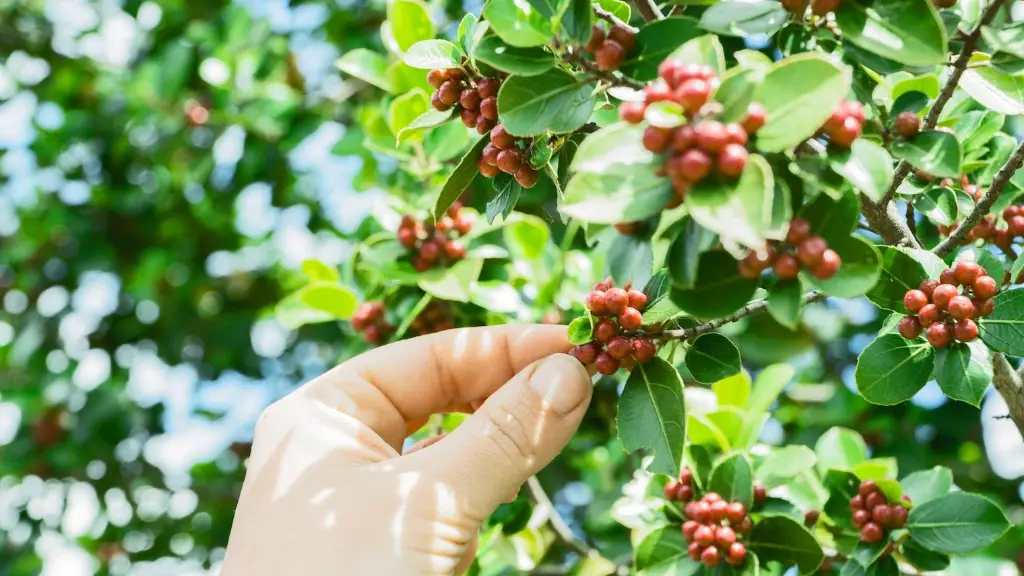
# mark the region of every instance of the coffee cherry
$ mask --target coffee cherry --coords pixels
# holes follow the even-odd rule
[[[428,72],[427,77],[428,84],[432,87],[436,89],[440,88],[446,79],[446,76],[444,71],[440,69],[433,69]]]
[[[679,157],[680,167],[680,174],[687,180],[691,182],[698,182],[707,177],[712,168],[712,160],[709,155],[698,149],[694,148],[687,151]]]
[[[675,499],[677,490],[681,483],[675,480],[669,480],[666,484],[664,491],[664,499],[671,501]],[[684,535],[685,533],[685,526],[684,524]]]
[[[688,114],[693,114],[700,110],[707,102],[710,97],[711,91],[711,87],[705,80],[697,78],[692,78],[682,83],[676,92],[676,98],[678,102]]]
[[[820,517],[820,511],[811,509],[805,512],[804,518],[804,522],[805,526],[810,527],[814,526],[818,521]]]
[[[692,541],[695,533],[701,525],[697,522],[692,520],[687,520],[682,526],[682,531],[684,538],[688,541]],[[668,487],[666,487],[666,495],[668,492]]]
[[[671,87],[678,87],[679,83],[676,75],[680,68],[686,65],[679,60],[670,58],[664,60],[659,64],[658,71],[658,76],[666,82]]]
[[[716,529],[716,537],[715,541],[718,546],[726,549],[736,542],[737,538],[735,531],[729,527],[722,526]]]
[[[702,524],[708,522],[710,518],[710,504],[703,500],[696,503],[693,508],[691,518]]]
[[[594,24],[591,30],[591,35],[587,43],[583,47],[584,50],[592,53],[597,51],[605,41],[605,34],[604,30],[601,26]]]
[[[636,360],[641,363],[645,363],[651,360],[656,355],[656,348],[654,344],[651,340],[644,338],[641,338],[634,340],[632,346]]]
[[[618,360],[624,359],[632,354],[632,346],[628,338],[621,336],[616,336],[607,342],[607,352],[614,358]]]
[[[964,286],[969,286],[978,278],[985,274],[984,269],[977,263],[964,260],[957,262],[954,268],[954,274],[958,283]]]
[[[953,338],[952,332],[945,324],[939,323],[935,323],[928,327],[925,334],[928,341],[934,348],[945,348],[950,344]]]
[[[483,149],[481,159],[489,165],[497,166],[499,153],[503,151],[492,142],[488,142]]]
[[[619,334],[619,329],[611,319],[603,318],[598,320],[594,327],[594,338],[599,342],[605,343],[607,342]]]
[[[477,118],[476,130],[478,134],[483,135],[487,134],[489,132],[496,126],[496,122],[487,118],[481,113]]]
[[[487,119],[493,121],[498,121],[498,114],[497,101],[495,96],[490,97],[484,98],[479,102],[479,112]]]
[[[729,138],[724,125],[716,121],[705,120],[696,125],[695,129],[696,143],[703,151],[710,153],[716,153],[722,150],[729,143]]]
[[[767,498],[767,491],[764,485],[755,482],[754,487],[754,500],[755,504],[759,506],[764,504]]]
[[[645,308],[649,298],[641,291],[632,289],[627,292],[628,304],[631,307],[636,309],[642,313]]]
[[[900,320],[898,327],[899,332],[905,339],[912,340],[917,338],[922,334],[923,329],[917,318],[911,316],[907,316]]]
[[[796,254],[799,261],[806,266],[813,266],[819,263],[828,247],[824,239],[816,236],[811,236],[806,239],[797,246]]]
[[[928,304],[928,297],[922,290],[910,290],[905,294],[903,302],[906,310],[911,314],[915,314],[921,310],[924,306]]]
[[[690,558],[695,561],[699,562],[701,558],[701,554],[703,549],[700,544],[694,541],[688,545],[687,552]]]
[[[948,285],[957,286],[958,282],[956,279],[955,272],[951,269],[946,269],[941,272],[939,282],[944,285]]]
[[[913,112],[901,112],[896,118],[894,125],[896,133],[903,138],[910,138],[919,133],[921,126],[921,121],[919,116]]]
[[[593,364],[601,352],[601,346],[595,342],[589,342],[589,343],[576,347],[577,353],[577,358],[584,364]]]
[[[726,518],[728,506],[728,502],[721,500],[717,500],[711,504],[711,518],[712,522],[720,522]]]
[[[613,375],[619,368],[620,364],[619,360],[610,355],[608,352],[601,352],[597,357],[594,364],[598,372],[606,376]]]
[[[788,253],[784,253],[779,256],[774,265],[773,269],[777,277],[781,280],[786,281],[796,279],[800,270],[800,264],[796,257]]]
[[[729,547],[726,560],[730,565],[739,566],[745,562],[747,555],[747,549],[742,543],[736,542]]]
[[[738,145],[745,146],[748,141],[748,135],[745,129],[739,123],[730,123],[726,125],[726,131],[730,142]]]
[[[466,246],[462,243],[458,241],[453,240],[445,243],[444,249],[446,256],[451,260],[455,261],[463,259],[466,256],[467,250]]]
[[[605,71],[614,70],[619,68],[624,58],[626,51],[623,46],[614,40],[607,40],[594,54],[596,63],[598,68]]]
[[[594,290],[589,293],[586,299],[586,306],[594,315],[601,316],[608,313],[605,300],[605,292],[602,290]],[[596,332],[596,325],[595,327],[595,334]]]
[[[463,109],[460,114],[460,118],[464,125],[468,128],[475,128],[477,124],[478,120],[478,112],[474,110]]]
[[[994,310],[994,302],[992,298],[986,299],[979,299],[974,300],[975,307],[979,315],[986,317],[990,315]]]
[[[494,145],[503,150],[509,149],[515,146],[515,136],[505,131],[505,127],[500,124],[490,130],[490,142],[494,143]]]
[[[733,502],[728,505],[727,510],[727,517],[731,523],[736,524],[741,523],[746,516],[747,512],[745,505],[740,502]]]
[[[715,492],[707,492],[704,497],[703,500],[709,503],[709,505],[723,500],[722,496]]]
[[[947,310],[950,301],[959,294],[957,289],[955,286],[948,284],[942,284],[933,291],[932,298],[932,302],[941,310]]]
[[[934,290],[940,283],[935,280],[929,279],[924,281],[919,285],[918,289],[926,295],[930,300]]]
[[[461,93],[460,87],[454,82],[449,80],[443,83],[437,92],[440,100],[445,104],[450,106],[456,104],[459,100]]]
[[[623,313],[618,316],[619,322],[623,329],[633,331],[638,330],[643,324],[642,314],[636,309],[628,306]]]
[[[672,146],[675,153],[681,153],[693,147],[696,142],[696,135],[694,127],[688,124],[676,128],[673,133]]]
[[[876,507],[887,503],[885,495],[879,490],[868,495],[865,499],[865,509],[870,512]]]
[[[851,510],[855,512],[855,511],[863,509],[863,497],[858,494],[852,498],[850,502],[850,506]]]
[[[840,128],[830,134],[830,139],[833,144],[842,148],[849,148],[856,139],[860,136],[862,127],[860,122],[851,117],[847,117],[843,122]]]
[[[497,165],[500,170],[506,173],[513,174],[522,166],[522,158],[519,151],[515,148],[502,150],[499,154]]]
[[[494,78],[485,78],[477,84],[478,95],[483,99],[497,96],[500,86],[500,81]]]
[[[654,126],[649,126],[643,131],[642,141],[645,148],[654,153],[663,153],[668,147],[671,140],[672,134],[671,130]]]
[[[432,242],[425,242],[420,249],[420,255],[426,262],[435,262],[440,256],[441,250],[438,245]]]
[[[892,508],[886,505],[881,505],[876,507],[872,510],[871,517],[873,521],[883,527],[886,527],[890,525],[892,520]]]
[[[628,305],[628,294],[623,288],[611,288],[605,292],[605,300],[608,311],[612,314],[617,315],[622,314]]]
[[[859,123],[863,123],[866,118],[863,105],[859,102],[854,100],[843,102],[840,107],[846,115],[854,118]]]
[[[431,103],[432,107],[439,111],[445,111],[450,110],[451,106],[441,101],[440,96],[438,92],[434,92],[431,96]]]
[[[611,276],[608,276],[603,280],[594,285],[593,290],[598,291],[605,292],[613,287],[614,287],[614,282]]]
[[[858,492],[861,497],[865,499],[878,490],[878,486],[876,481],[869,479],[862,482],[859,487]]]
[[[725,146],[718,155],[717,162],[717,166],[719,174],[726,178],[734,179],[739,177],[744,171],[749,155],[745,147],[739,144],[731,143]]]
[[[622,46],[624,50],[628,52],[635,45],[635,33],[628,29],[620,25],[617,24],[612,26],[612,27],[608,34],[608,39],[616,42]]]
[[[415,230],[408,228],[401,228],[398,232],[398,238],[401,245],[409,250],[414,247],[417,240]]]
[[[972,284],[972,289],[976,298],[981,299],[989,299],[995,296],[999,290],[998,285],[992,277],[983,275],[974,280]]]
[[[704,565],[708,567],[715,567],[720,563],[721,559],[720,553],[718,549],[712,546],[711,547],[705,548],[701,554],[701,560]]]
[[[956,320],[963,320],[974,317],[975,309],[973,302],[965,296],[961,295],[957,295],[949,301],[948,312],[951,317]]]
[[[786,242],[793,246],[799,245],[803,241],[810,235],[810,225],[805,219],[797,217],[792,220],[786,237]]]
[[[383,335],[380,328],[376,325],[370,325],[364,330],[363,335],[365,342],[372,345],[378,345],[383,339]]]
[[[676,499],[682,502],[687,502],[692,499],[693,495],[693,490],[692,486],[685,484],[680,485],[676,495]]]
[[[655,82],[655,83],[647,85],[644,89],[645,98],[648,105],[661,101],[673,101],[675,97],[673,92],[669,86],[663,82]]]
[[[459,103],[464,109],[471,110],[476,110],[480,104],[481,99],[477,90],[467,88],[461,92],[459,99]]]
[[[899,529],[904,528],[907,522],[909,513],[907,509],[899,504],[892,507],[892,528]]]
[[[702,525],[694,532],[694,541],[698,543],[702,546],[710,546],[715,541],[715,533],[714,529],[706,525]]]
[[[640,123],[644,120],[646,108],[646,103],[629,101],[621,103],[619,110],[620,118],[625,121],[634,124]]]
[[[767,118],[767,112],[763,105],[755,102],[748,106],[747,116],[743,122],[743,127],[748,134],[753,134],[763,127]]]
[[[956,339],[961,342],[971,342],[979,336],[979,330],[977,325],[972,319],[963,319],[955,324],[953,328],[953,334]]]
[[[923,328],[927,328],[934,324],[934,323],[942,321],[943,313],[935,304],[928,304],[922,308],[918,314],[918,321]]]
[[[516,171],[515,176],[516,181],[524,188],[529,189],[536,185],[536,184],[539,179],[539,172],[528,165],[525,164]]]
[[[861,540],[868,543],[876,543],[881,541],[884,536],[884,532],[881,526],[873,522],[869,522],[861,528]]]
[[[856,510],[853,515],[853,524],[858,528],[863,526],[871,520],[871,513],[866,510]]]
[[[746,258],[754,270],[760,272],[768,268],[774,263],[777,258],[777,254],[774,248],[771,244],[767,244],[764,250],[758,251],[751,251]]]

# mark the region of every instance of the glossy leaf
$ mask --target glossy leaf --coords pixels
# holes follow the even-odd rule
[[[686,195],[685,204],[691,217],[702,226],[718,234],[724,241],[752,248],[760,248],[764,246],[771,223],[774,189],[774,183],[771,168],[767,161],[759,155],[752,155],[738,183],[716,183],[697,186]]]
[[[954,492],[911,509],[907,527],[912,538],[927,549],[948,554],[965,554],[984,548],[999,539],[1010,527],[1009,521],[997,505],[982,496],[961,492]]]
[[[980,408],[981,401],[992,380],[992,367],[988,349],[981,341],[976,340],[967,344],[955,343],[946,349],[938,350],[935,357],[936,379],[944,394],[953,399],[962,401]]]
[[[844,0],[836,14],[836,22],[843,33],[844,39],[862,48],[885,58],[911,66],[934,66],[945,62],[947,50],[947,39],[945,30],[935,8],[929,0],[890,0],[883,2],[866,3],[859,0]]]
[[[864,398],[873,404],[892,405],[908,400],[916,394],[929,380],[933,368],[934,348],[925,341],[909,341],[896,334],[882,335],[867,346],[858,359],[855,376],[858,389]]]
[[[991,315],[980,320],[979,325],[983,341],[990,347],[1011,356],[1018,357],[1024,357],[1024,289],[1017,288],[1000,293],[994,299],[994,309]]]
[[[761,34],[772,35],[785,23],[790,15],[780,3],[770,0],[758,0],[750,2],[727,0],[712,5],[701,15],[701,26],[706,30],[722,35],[743,37]]]
[[[728,253],[718,250],[702,253],[698,267],[697,281],[692,288],[675,288],[672,293],[672,300],[684,310],[696,316],[712,318],[726,315],[742,307],[752,297],[757,286],[757,282],[743,278],[736,267],[736,261]]]
[[[899,159],[905,160],[918,169],[938,177],[960,178],[963,158],[960,143],[953,134],[935,130],[921,132],[912,138],[905,140],[901,139],[893,142],[891,148],[894,156]]]
[[[755,552],[761,560],[768,562],[778,562],[784,566],[797,566],[801,575],[811,574],[818,568],[824,559],[824,553],[812,534],[799,523],[787,516],[767,516],[757,523],[749,538],[749,548]]]
[[[673,17],[657,21],[642,27],[636,36],[636,43],[619,68],[624,74],[641,81],[653,80],[658,75],[658,67],[662,61],[688,40],[700,36],[704,33],[700,28],[698,20],[687,17]]]
[[[686,418],[683,396],[683,382],[675,368],[661,358],[656,358],[645,364],[638,364],[629,375],[619,401],[617,421],[618,435],[624,449],[631,453],[646,447],[653,451],[653,459],[649,468],[651,472],[678,477],[680,469],[686,432]]]
[[[687,351],[685,361],[687,368],[697,382],[712,383],[738,373],[741,368],[739,349],[726,337],[716,333],[703,334],[695,340]]]
[[[768,152],[782,151],[793,147],[814,135],[831,115],[837,105],[845,99],[849,90],[849,79],[845,73],[823,58],[810,54],[802,54],[777,62],[766,75],[764,81],[755,94],[754,100],[763,104],[767,111],[767,124],[758,132],[757,149]]]
[[[549,70],[554,66],[556,61],[553,54],[539,47],[523,48],[507,45],[498,36],[485,36],[476,48],[475,57],[480,61],[502,71],[521,76],[531,76],[541,74]]]
[[[750,463],[744,454],[733,454],[716,463],[711,474],[707,491],[716,492],[728,502],[741,502],[749,509],[753,503],[753,473]]]
[[[919,471],[909,475],[900,481],[903,492],[910,498],[915,506],[919,506],[928,502],[944,496],[950,492],[953,484],[953,475],[951,469],[941,466],[937,466],[931,469]]]

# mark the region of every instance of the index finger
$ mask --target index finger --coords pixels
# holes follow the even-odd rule
[[[484,400],[523,368],[542,358],[571,349],[565,326],[511,324],[489,327],[458,329],[398,342],[367,352],[341,365],[310,383],[303,392],[311,398],[328,402],[336,409],[360,420],[399,451],[409,423],[423,421],[433,414],[469,410],[470,405]]]

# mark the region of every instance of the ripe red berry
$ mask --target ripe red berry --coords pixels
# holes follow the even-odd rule
[[[710,504],[703,500],[695,504],[689,517],[701,523],[707,522],[710,518]]]
[[[968,286],[985,273],[984,269],[980,265],[975,262],[960,260],[953,268],[955,277],[958,283],[964,286]]]
[[[752,250],[746,258],[752,268],[757,271],[760,272],[770,267],[775,262],[777,255],[775,248],[771,244],[767,244],[763,250]]]
[[[493,142],[488,142],[483,149],[481,158],[487,163],[496,167],[498,162],[498,157],[502,150],[496,146]]]
[[[619,328],[611,319],[603,318],[598,320],[594,327],[594,338],[599,342],[605,343],[607,342],[619,334]]]
[[[814,526],[820,518],[820,511],[811,509],[813,510],[807,510],[804,515],[804,522],[805,526],[810,527]]]
[[[918,319],[912,316],[907,316],[900,320],[898,327],[899,333],[905,338],[911,340],[918,338],[922,334],[923,329]]]
[[[446,104],[441,100],[438,92],[434,92],[431,96],[431,103],[432,107],[439,111],[446,111],[450,109],[452,105]]]
[[[715,492],[707,492],[703,498],[703,500],[709,503],[709,505],[719,501],[722,501],[723,499],[721,495]]]
[[[615,373],[619,368],[620,364],[619,360],[613,357],[607,352],[601,352],[597,357],[594,364],[598,372],[604,375],[609,376]]]
[[[710,526],[702,525],[694,532],[694,541],[698,543],[702,546],[709,546],[714,542],[715,536],[714,530]]]
[[[884,532],[881,526],[873,522],[869,522],[861,528],[861,540],[868,543],[876,543],[881,541],[884,536]]]
[[[948,285],[957,286],[958,282],[956,278],[954,270],[950,269],[946,269],[941,272],[939,281],[941,285]]]
[[[972,288],[975,297],[979,299],[989,299],[995,296],[999,290],[998,285],[992,277],[983,274],[973,281]]]
[[[961,342],[971,342],[979,336],[979,330],[977,325],[972,319],[965,319],[956,323],[953,328],[953,334],[956,339]]]
[[[479,116],[477,110],[463,109],[460,114],[460,118],[464,125],[468,128],[475,128],[478,122]]]
[[[714,522],[720,522],[727,517],[728,502],[722,500],[718,500],[711,503],[711,520]]]
[[[463,259],[466,255],[467,251],[466,245],[458,241],[453,240],[448,242],[444,246],[444,250],[447,257],[451,260],[455,261]]]
[[[727,510],[727,516],[731,523],[736,524],[740,523],[746,517],[747,513],[745,505],[740,502],[734,502],[729,504]]]
[[[852,519],[854,525],[859,528],[863,526],[871,520],[871,513],[866,510],[858,510],[854,512]]]
[[[646,108],[646,102],[627,101],[622,103],[619,108],[620,118],[625,121],[634,124],[640,123],[644,120]]]
[[[675,480],[669,480],[666,484],[664,491],[664,498],[670,501],[675,500],[677,490],[681,483]],[[685,532],[685,524],[684,526],[684,534]]]
[[[870,513],[876,506],[885,505],[887,502],[886,498],[882,492],[879,490],[868,495],[865,499],[865,507]]]
[[[829,134],[832,143],[841,148],[849,148],[856,139],[860,136],[862,127],[860,122],[852,117],[847,117],[843,122],[840,128]]]
[[[693,114],[699,111],[707,102],[710,97],[711,91],[711,87],[706,80],[697,78],[691,78],[680,85],[676,92],[676,99],[688,114]]]
[[[502,125],[498,124],[490,131],[490,139],[493,144],[500,149],[507,149],[512,148],[515,144],[515,137],[507,132]]]
[[[701,558],[701,554],[703,549],[697,542],[693,542],[688,545],[687,552],[690,558],[695,561],[699,562]]]
[[[748,141],[748,135],[745,129],[739,123],[730,123],[726,125],[726,131],[731,143],[742,145],[746,145]]]
[[[623,46],[616,41],[609,39],[603,43],[601,47],[594,53],[596,63],[598,68],[605,71],[618,69],[623,61],[626,51]]]
[[[767,112],[763,105],[755,102],[748,106],[747,116],[743,122],[743,126],[748,134],[754,134],[765,124],[767,117]]]
[[[688,124],[679,127],[673,131],[672,148],[677,154],[681,153],[693,147],[696,141],[696,136],[694,127]]]
[[[876,507],[872,510],[871,517],[873,521],[883,527],[887,527],[890,526],[892,519],[892,507],[885,505],[881,505]]]
[[[948,312],[951,317],[956,320],[962,320],[974,317],[975,309],[973,302],[965,296],[961,295],[956,295],[949,301]]]
[[[901,529],[906,525],[909,513],[905,507],[901,505],[897,505],[892,507],[892,527],[896,529]]]
[[[931,345],[936,348],[945,348],[950,344],[953,338],[952,332],[944,323],[936,323],[931,325],[930,325],[926,331],[926,338]]]
[[[492,96],[487,98],[482,99],[479,104],[479,112],[487,119],[493,121],[498,121],[498,115],[497,100],[495,96]]]
[[[981,299],[979,298],[974,300],[975,307],[979,315],[985,317],[989,316],[994,310],[994,300],[990,298],[988,299]]]
[[[520,152],[515,148],[502,150],[499,154],[497,165],[500,170],[513,175],[522,165],[522,158]]]
[[[723,149],[729,141],[729,138],[724,125],[717,121],[705,120],[695,126],[696,145],[706,152],[711,153],[716,153]]]
[[[682,177],[691,182],[698,182],[707,177],[712,168],[712,160],[710,156],[699,149],[694,148],[687,151],[679,157],[680,167],[680,173]]]
[[[408,228],[401,228],[398,232],[398,238],[401,245],[406,248],[409,249],[414,247],[417,240],[415,230]]]
[[[916,290],[911,290],[906,293],[903,300],[904,306],[908,313],[915,314],[919,312],[923,307],[929,303],[927,295],[923,291],[914,289]]]
[[[607,352],[614,358],[618,360],[624,359],[632,354],[632,346],[628,338],[621,336],[616,336],[607,342]]]
[[[693,487],[687,484],[681,484],[677,492],[677,500],[684,502],[689,502],[693,497]]]
[[[736,542],[737,537],[735,531],[729,527],[723,526],[716,529],[716,537],[715,541],[718,546],[726,549]]]
[[[594,24],[591,31],[591,35],[587,43],[583,47],[584,50],[592,53],[598,50],[605,40],[605,34],[604,30],[600,25]]]
[[[631,307],[636,309],[641,312],[643,312],[646,306],[648,299],[644,292],[632,289],[627,292],[628,304]]]
[[[692,520],[687,520],[682,526],[682,531],[684,538],[688,541],[692,541],[695,533],[701,525],[697,522]],[[666,495],[668,492],[668,487],[666,487]]]
[[[850,507],[852,511],[860,510],[863,509],[863,498],[858,494],[851,499],[850,503]]]
[[[484,99],[497,96],[500,86],[500,80],[493,78],[485,78],[477,83],[477,88],[480,98]]]
[[[482,114],[478,114],[477,119],[476,130],[479,135],[484,135],[488,133],[496,126],[496,122],[487,118]]]
[[[459,98],[459,103],[464,109],[471,110],[476,110],[480,104],[481,99],[477,90],[468,88],[462,91]]]
[[[920,131],[921,125],[921,119],[915,112],[901,112],[895,119],[894,126],[896,133],[903,138],[910,138],[916,135]]]
[[[515,173],[515,180],[524,188],[529,189],[536,185],[539,178],[539,172],[526,164],[523,164]]]
[[[736,529],[739,534],[745,535],[749,535],[753,527],[753,523],[752,519],[748,515]]]
[[[437,92],[440,100],[445,104],[450,106],[457,103],[461,94],[461,90],[458,84],[452,81],[445,81],[440,87]]]
[[[674,87],[678,85],[675,80],[677,70],[684,65],[680,60],[668,58],[664,60],[659,64],[658,71],[658,75],[669,85]]]
[[[719,550],[712,546],[705,548],[701,554],[701,560],[704,565],[708,567],[715,567],[721,562],[721,556]]]
[[[810,235],[810,224],[805,219],[797,217],[792,220],[786,237],[786,242],[793,246],[797,246]]]
[[[799,262],[796,257],[789,253],[782,253],[777,259],[773,267],[774,272],[779,279],[785,281],[796,279],[801,267]]]
[[[877,482],[873,480],[869,479],[863,481],[859,487],[858,493],[861,497],[865,499],[873,493],[878,490]]]
[[[929,279],[924,281],[919,285],[918,289],[926,295],[929,300],[931,299],[934,290],[939,284],[939,282],[935,280]]]
[[[823,238],[816,236],[812,236],[807,238],[798,245],[796,253],[800,262],[806,266],[813,266],[819,263],[828,247],[826,242]]]
[[[942,284],[934,289],[932,296],[932,303],[941,310],[947,310],[950,301],[960,293],[954,285],[946,284]]]
[[[636,309],[631,307],[627,307],[622,314],[619,315],[618,320],[623,329],[633,331],[638,330],[643,324],[642,314]]]
[[[586,300],[586,306],[593,314],[599,316],[607,314],[608,312],[605,301],[605,292],[602,290],[594,290],[589,293]]]
[[[628,52],[635,45],[635,33],[629,29],[617,24],[612,26],[612,27],[608,34],[608,39],[616,42],[622,46],[624,50]]]
[[[446,79],[446,76],[444,71],[440,69],[433,69],[428,72],[427,77],[428,84],[433,88],[438,89],[443,84]]]
[[[668,147],[672,137],[672,131],[668,129],[662,128],[655,126],[649,126],[643,131],[642,141],[645,148],[654,153],[663,153]]]
[[[927,328],[937,322],[941,321],[943,317],[943,312],[934,304],[928,304],[919,311],[918,316],[918,321],[923,328]]]
[[[656,82],[652,84],[648,84],[644,89],[644,92],[647,104],[650,104],[661,101],[670,101],[674,100],[674,94],[670,87],[665,82]]]
[[[729,547],[726,561],[731,565],[736,566],[744,565],[747,555],[747,549],[742,543],[736,542]]]
[[[734,179],[740,177],[746,166],[749,154],[744,146],[734,143],[729,143],[720,152],[717,159],[717,166],[719,174],[725,178]]]
[[[764,485],[759,483],[755,483],[754,488],[754,500],[756,505],[763,505],[767,498],[767,491]]]
[[[589,342],[589,343],[576,347],[576,357],[585,365],[593,364],[596,360],[597,356],[601,353],[601,346],[595,342]]]
[[[636,360],[641,363],[645,363],[651,360],[656,354],[656,348],[653,342],[649,339],[644,338],[640,338],[633,341],[633,349]]]
[[[363,335],[364,339],[368,344],[375,345],[380,343],[383,339],[383,334],[380,328],[376,325],[370,325],[364,330]]]
[[[610,288],[605,293],[605,300],[608,311],[612,314],[618,315],[625,311],[625,309],[628,305],[628,294],[623,288]]]

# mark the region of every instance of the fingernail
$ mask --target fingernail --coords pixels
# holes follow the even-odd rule
[[[569,414],[589,397],[591,390],[591,380],[585,369],[579,361],[565,354],[556,354],[541,361],[531,378],[529,384],[556,413],[563,415]]]

